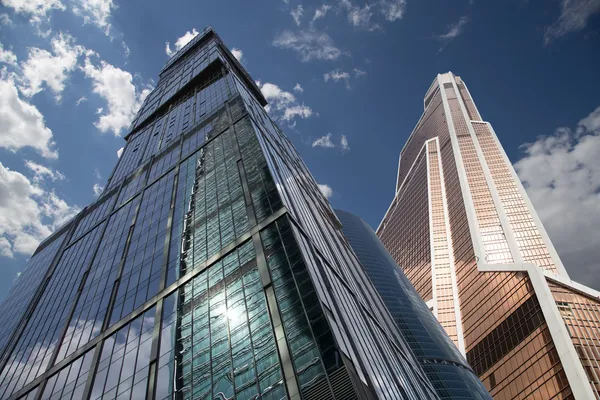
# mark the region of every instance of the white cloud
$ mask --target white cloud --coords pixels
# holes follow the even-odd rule
[[[176,49],[172,50],[169,42],[166,42],[165,49],[166,55],[170,56],[174,55],[176,52],[180,50],[195,37],[200,33],[194,28],[190,31],[186,31],[184,35],[178,38],[175,43],[175,48]]]
[[[331,9],[331,6],[326,4],[323,4],[315,10],[314,17],[313,15],[312,22],[313,22],[321,18],[324,18],[329,10]]]
[[[58,158],[58,151],[54,149],[55,145],[52,132],[45,124],[43,116],[35,106],[25,101],[20,98],[12,76],[4,74],[6,76],[0,76],[0,125],[2,128],[0,131],[0,147],[5,148],[14,152],[25,147],[31,147],[38,151],[41,155],[47,158]]]
[[[4,50],[2,43],[0,43],[0,63],[4,63],[12,66],[16,66],[17,64],[17,58],[15,54],[12,51],[8,50]]]
[[[449,41],[459,36],[462,32],[464,27],[468,21],[468,17],[463,15],[456,23],[452,24],[448,27],[449,30],[445,33],[438,36],[438,39],[444,41]]]
[[[64,174],[57,170],[53,170],[43,165],[33,162],[35,161],[27,160],[26,159],[25,166],[34,173],[33,181],[36,183],[40,182],[46,179],[53,181],[61,180],[65,180],[66,178]]]
[[[78,207],[69,205],[52,191],[46,191],[19,172],[10,170],[0,163],[0,238],[4,238],[2,255],[18,253],[28,255],[34,251],[40,241],[71,218],[79,211]],[[7,241],[11,247],[6,246]]]
[[[76,106],[78,106],[83,102],[87,101],[88,99],[84,96],[80,97],[76,102]]]
[[[99,65],[94,65],[88,56],[82,69],[85,75],[93,81],[93,92],[97,94],[106,101],[108,110],[101,109],[98,113],[102,115],[94,125],[102,132],[107,132],[111,131],[115,136],[120,136],[122,130],[128,128],[136,113],[147,95],[152,91],[150,87],[146,86],[139,88],[134,85],[133,80],[133,76],[128,72],[114,66],[102,60]]]
[[[552,40],[563,36],[569,33],[581,31],[586,27],[587,23],[591,16],[599,12],[600,12],[600,0],[562,0],[561,9],[561,13],[557,21],[545,30],[544,39],[545,44],[549,44]]]
[[[377,24],[371,24],[371,19],[373,15],[372,9],[374,6],[370,4],[366,4],[362,8],[355,5],[349,0],[341,0],[340,2],[341,6],[345,8],[347,12],[347,17],[349,22],[355,27],[361,28],[369,30],[375,30],[381,27]]]
[[[120,158],[124,150],[124,147],[121,147],[121,148],[117,150],[117,154],[118,158]]]
[[[300,26],[301,22],[301,19],[303,15],[304,10],[302,5],[298,5],[296,8],[292,9],[290,13],[292,16],[297,26]]]
[[[8,257],[10,258],[14,258],[14,255],[12,251],[12,246],[8,239],[4,237],[0,237],[0,256]]]
[[[104,188],[100,183],[95,183],[93,186],[93,191],[95,196],[98,197],[103,192]]]
[[[323,77],[324,77],[324,81],[327,82],[331,80],[336,83],[340,81],[344,81],[347,89],[350,89],[349,78],[350,80],[350,74],[339,69],[336,69],[324,74]]]
[[[269,103],[266,109],[274,118],[289,122],[293,121],[296,116],[305,119],[311,117],[314,113],[310,107],[300,104],[292,93],[283,90],[278,86],[268,82],[263,84],[257,80],[257,85]]]
[[[234,57],[240,62],[242,61],[243,55],[243,51],[239,49],[235,48],[232,48],[231,52]]]
[[[390,22],[393,22],[402,18],[404,14],[406,7],[406,0],[380,0],[379,4],[381,8],[381,12],[386,20]]]
[[[109,35],[111,27],[110,21],[111,13],[116,7],[113,0],[77,0],[73,2],[73,13],[83,18],[85,24],[92,24],[103,30],[106,35]]]
[[[8,26],[12,26],[13,24],[12,20],[11,19],[7,13],[3,13],[1,14],[0,15],[0,25]]]
[[[2,0],[2,4],[7,7],[13,8],[16,13],[20,14],[31,15],[30,23],[37,25],[42,22],[48,22],[49,14],[52,10],[59,10],[64,11],[67,7],[59,0]]]
[[[303,93],[304,90],[302,86],[298,83],[297,82],[293,89],[295,92],[299,93]]]
[[[353,69],[353,71],[356,78],[361,77],[366,75],[367,74],[366,71],[356,68]]]
[[[85,48],[74,44],[74,40],[70,35],[61,33],[51,40],[52,53],[46,50],[37,48],[30,48],[27,61],[21,62],[21,73],[19,79],[19,88],[25,97],[31,97],[41,91],[44,84],[48,87],[55,93],[57,100],[59,100],[69,73],[74,70],[77,64],[78,57],[85,52]]]
[[[332,80],[337,83],[337,82],[341,80],[345,80],[347,81],[350,77],[349,73],[339,70],[341,69],[336,69],[324,74],[323,76],[325,82]]]
[[[333,191],[331,187],[329,185],[325,184],[317,184],[318,187],[322,194],[328,199],[333,195]]]
[[[273,44],[275,47],[292,50],[298,53],[301,61],[306,62],[316,59],[321,60],[335,60],[342,55],[341,50],[336,47],[330,36],[325,33],[321,33],[314,30],[293,32],[285,30],[274,38]]]
[[[343,151],[349,151],[350,149],[347,137],[345,136],[347,135],[341,135],[340,145]]]
[[[312,145],[313,149],[314,147],[333,148],[335,147],[331,139],[332,135],[331,133],[328,133],[324,136],[320,137],[313,141]]]
[[[525,155],[514,166],[528,193],[548,233],[563,261],[572,279],[600,289],[600,276],[597,272],[598,264],[598,250],[600,246],[600,236],[597,231],[600,224],[600,164],[597,159],[600,152],[600,106],[594,112],[580,121],[575,131],[568,128],[559,128],[553,135],[540,137],[533,143],[524,145]]]

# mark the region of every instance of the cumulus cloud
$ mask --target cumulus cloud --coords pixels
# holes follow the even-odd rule
[[[25,147],[30,147],[34,149],[43,156],[47,158],[58,158],[58,152],[55,148],[52,131],[46,126],[43,116],[35,106],[20,98],[16,85],[12,76],[7,74],[0,75],[0,125],[2,128],[0,131],[0,147],[15,152]]]
[[[297,26],[300,26],[302,17],[304,12],[303,7],[302,5],[298,5],[296,8],[292,9],[290,13],[294,20]]]
[[[243,57],[243,51],[239,49],[235,48],[232,48],[231,52],[236,59],[241,62]]]
[[[21,72],[19,76],[19,88],[25,97],[30,97],[42,91],[44,85],[48,87],[55,95],[58,101],[60,100],[61,94],[64,89],[68,74],[75,69],[79,56],[86,52],[83,46],[76,45],[73,38],[69,34],[60,33],[51,40],[52,53],[46,50],[38,48],[30,48],[27,61],[21,62]]]
[[[3,13],[1,14],[0,15],[0,25],[8,26],[12,26],[13,24],[12,20],[11,19],[7,13]]]
[[[287,122],[291,122],[297,117],[304,119],[311,117],[314,113],[311,108],[303,104],[298,103],[296,97],[291,93],[281,89],[278,85],[266,82],[267,83],[256,82],[262,93],[265,97],[269,104],[266,109],[275,119],[279,119]]]
[[[326,4],[323,4],[315,10],[312,20],[312,22],[314,22],[319,19],[325,17],[327,13],[331,8],[331,6]]]
[[[317,184],[318,187],[322,194],[328,199],[333,195],[333,191],[331,187],[329,185],[325,184]]]
[[[575,129],[560,128],[552,135],[540,137],[533,143],[524,145],[524,155],[514,166],[528,193],[547,231],[572,279],[600,290],[600,276],[597,272],[599,260],[600,236],[597,231],[600,224],[600,164],[597,159],[600,152],[600,106],[595,111],[580,121]]]
[[[0,161],[0,235],[2,254],[10,256],[15,253],[30,255],[42,240],[80,211],[77,206],[72,206],[62,199],[53,191],[46,191],[39,185],[31,181],[24,175],[19,172],[8,169]]]
[[[85,24],[92,24],[103,30],[106,35],[109,35],[111,27],[110,19],[112,11],[117,7],[113,1],[114,0],[78,0],[73,2],[73,13],[83,18]]]
[[[191,32],[187,31],[183,36],[179,37],[176,41],[174,50],[171,49],[169,41],[165,45],[165,50],[166,54],[170,57],[180,50],[188,43],[198,35],[199,33],[194,27]]]
[[[331,139],[332,135],[331,133],[328,133],[324,136],[320,137],[313,141],[312,146],[313,147],[334,148],[335,146]]]
[[[304,90],[302,86],[298,83],[297,82],[293,89],[295,92],[299,93],[303,93]]]
[[[87,99],[85,96],[81,96],[76,102],[76,106],[78,106],[82,103],[88,100]]]
[[[99,65],[95,65],[88,56],[82,69],[87,77],[93,81],[93,92],[99,95],[107,103],[107,111],[103,107],[99,113],[101,118],[95,122],[95,126],[102,132],[112,132],[115,136],[119,136],[124,129],[128,128],[136,113],[142,104],[147,95],[151,92],[152,88],[147,85],[137,86],[133,84],[133,77],[131,73],[114,66],[102,60]]]
[[[336,47],[330,36],[325,33],[321,33],[314,30],[293,32],[288,30],[285,30],[276,36],[273,42],[274,46],[279,48],[292,50],[299,54],[301,62],[307,62],[313,60],[336,60],[342,55],[342,51]]]
[[[54,10],[58,10],[62,11],[66,10],[66,6],[59,0],[2,0],[2,4],[13,9],[16,13],[30,16],[30,22],[33,24],[38,25],[42,22],[47,22],[49,18],[49,13]]]
[[[439,40],[447,42],[452,40],[459,36],[463,31],[464,26],[468,23],[468,16],[463,16],[455,23],[449,25],[447,32],[438,36]]]
[[[544,35],[544,40],[545,44],[549,44],[553,40],[569,33],[581,31],[587,26],[588,21],[592,16],[600,11],[600,0],[562,0],[561,7],[561,14],[556,22],[546,28]]]
[[[355,77],[361,77],[366,75],[367,74],[366,71],[356,68],[353,69],[353,70]]]
[[[14,255],[12,251],[12,246],[10,242],[4,237],[0,237],[0,256],[8,257],[10,258],[14,258]]]
[[[64,174],[57,170],[53,170],[46,166],[42,165],[30,160],[25,161],[25,165],[30,171],[34,173],[33,181],[36,183],[43,181],[47,179],[53,182],[59,180],[65,180],[66,178]]]
[[[0,43],[0,63],[9,64],[7,65],[16,66],[17,64],[17,58],[15,54],[12,51],[4,49],[2,43]]]
[[[100,183],[95,183],[93,186],[93,191],[95,196],[98,197],[103,192],[104,188]]]

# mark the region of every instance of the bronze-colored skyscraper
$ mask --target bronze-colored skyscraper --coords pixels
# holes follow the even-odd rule
[[[490,124],[482,119],[469,92],[461,78],[449,72],[437,76],[425,96],[424,112],[400,154],[395,196],[378,229],[377,234],[489,390],[496,399],[538,398],[545,399],[600,399],[600,293],[570,280],[564,267],[499,141]]]

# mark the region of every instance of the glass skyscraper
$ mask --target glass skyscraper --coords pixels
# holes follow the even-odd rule
[[[359,217],[345,211],[334,210],[343,226],[344,234],[391,314],[399,329],[433,385],[440,399],[491,399],[489,394],[435,317],[368,224]]]
[[[400,154],[395,196],[377,231],[378,236],[424,300],[430,304],[434,314],[495,399],[600,399],[600,293],[571,280],[496,135],[491,125],[482,118],[464,81],[450,72],[437,76],[425,94],[424,112]]]
[[[340,223],[289,140],[265,112],[266,101],[257,86],[211,28],[204,30],[167,62],[152,93],[146,98],[127,135],[127,144],[101,196],[72,220],[41,243],[0,308],[0,398],[5,399],[297,399],[438,399],[429,379],[373,287],[341,231]]]

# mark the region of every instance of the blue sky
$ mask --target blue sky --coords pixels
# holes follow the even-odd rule
[[[117,160],[128,125],[168,57],[207,25],[212,25],[260,85],[270,103],[269,113],[279,121],[334,206],[358,214],[376,228],[393,196],[399,152],[422,112],[423,96],[436,74],[451,70],[465,80],[484,119],[491,122],[524,183],[572,277],[599,289],[598,265],[600,238],[600,163],[596,159],[600,151],[600,0],[435,1],[393,0],[264,1],[46,0],[0,0],[0,299],[4,296],[38,242],[97,197]]]

